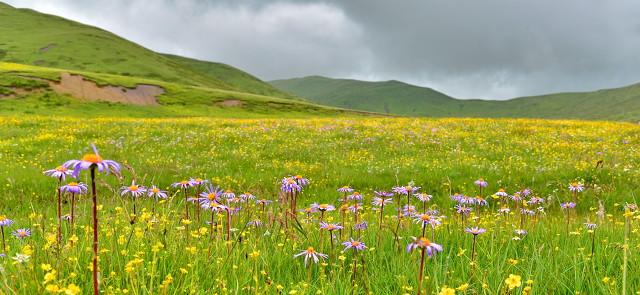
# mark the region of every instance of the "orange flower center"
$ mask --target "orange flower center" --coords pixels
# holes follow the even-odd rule
[[[309,248],[305,251],[309,254],[311,254],[315,253],[315,249],[312,247],[307,247]]]
[[[150,191],[152,191],[152,193],[159,193],[160,190],[158,188],[154,188]]]
[[[63,172],[67,171],[67,168],[63,166],[59,166],[54,169],[61,172]]]
[[[95,164],[102,162],[103,159],[98,155],[96,154],[87,154],[83,156],[82,161],[89,162]]]
[[[360,245],[360,242],[358,241],[354,241],[352,242],[351,243],[352,247],[356,247]]]
[[[207,195],[207,199],[210,200],[215,200],[216,195],[214,193],[210,193]]]
[[[188,184],[188,181],[186,180],[184,180],[180,182],[183,186],[184,185]]]
[[[131,185],[130,187],[129,185],[129,190],[131,191],[135,191],[134,192],[138,190],[138,186],[136,185]]]
[[[4,216],[0,216],[0,222],[5,220],[8,219]]]
[[[429,221],[431,219],[430,215],[424,214],[421,216],[421,220],[425,221]]]
[[[68,186],[78,186],[78,183],[76,182],[72,182],[68,183]]]
[[[420,239],[420,243],[423,247],[430,246],[430,242],[427,238],[421,237]]]

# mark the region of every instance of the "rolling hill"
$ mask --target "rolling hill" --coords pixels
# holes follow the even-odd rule
[[[0,114],[76,114],[113,116],[118,115],[150,117],[161,116],[287,117],[294,116],[328,116],[348,114],[357,115],[362,113],[310,103],[281,90],[243,71],[228,65],[155,52],[101,29],[27,9],[18,9],[0,2]]]
[[[561,93],[537,96],[524,97],[501,101],[493,100],[465,100],[453,98],[432,89],[408,84],[396,81],[372,82],[346,79],[334,79],[317,76],[271,81],[272,85],[320,104],[374,112],[412,116],[451,117],[490,117],[576,119],[609,120],[636,121],[640,120],[640,83],[624,87],[587,92]]]

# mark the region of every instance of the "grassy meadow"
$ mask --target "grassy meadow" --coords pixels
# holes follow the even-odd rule
[[[421,292],[430,294],[630,294],[640,290],[638,216],[626,203],[634,203],[638,176],[640,127],[626,123],[531,120],[370,118],[266,119],[216,119],[206,118],[150,119],[7,116],[0,118],[0,178],[4,180],[0,213],[15,222],[3,228],[7,247],[0,261],[0,292],[6,294],[91,293],[91,197],[87,194],[77,196],[75,227],[66,218],[62,224],[62,243],[57,243],[56,178],[44,176],[42,172],[91,152],[90,143],[95,143],[102,157],[121,163],[121,176],[97,174],[100,251],[100,289],[106,294],[417,294],[421,251],[406,252],[406,246],[422,234],[443,249],[425,261]],[[219,202],[235,209],[229,228],[225,211],[198,210],[193,203],[186,204],[192,217],[185,219],[184,191],[170,184],[198,176],[237,196],[247,192],[274,203],[264,206],[239,198],[220,197]],[[396,193],[382,211],[371,203],[377,192],[411,184],[434,197],[425,203],[412,196],[407,199],[419,214],[426,209],[440,224],[423,231],[412,215],[397,219],[397,207],[406,205],[407,197]],[[296,219],[285,213],[289,205],[278,201],[282,197],[280,180],[298,174],[310,180],[298,197]],[[146,186],[154,184],[168,192],[168,199],[155,202],[152,198],[121,196],[120,189],[133,181]],[[473,197],[480,195],[489,202],[487,206],[474,206],[468,215],[457,213],[451,196],[459,193]],[[529,188],[533,195],[544,199],[543,204],[520,203],[493,194],[503,188],[510,196]],[[310,246],[329,258],[305,265],[303,257],[293,257]],[[578,194],[575,209],[561,209],[560,204],[574,199],[568,188],[575,181],[586,189]],[[351,194],[336,191],[349,185],[365,198],[346,202],[343,211],[339,199]],[[319,228],[320,220],[345,226],[331,241],[327,232]],[[363,251],[344,250],[341,244],[351,237],[366,244]],[[304,211],[314,203],[332,204],[338,209],[324,213]],[[18,238],[10,234],[21,227],[31,229],[30,237]],[[61,214],[70,214],[70,195],[64,194]],[[463,229],[477,226],[487,230],[475,238]],[[187,188],[187,196],[194,196],[205,187]],[[483,178],[489,185],[481,191],[474,181]],[[79,181],[90,183],[88,171],[81,172]],[[357,215],[346,208],[360,203]],[[584,227],[586,222],[598,224],[594,231]],[[366,220],[366,230],[353,227]],[[498,213],[498,209],[509,207],[510,213]],[[519,209],[532,210],[534,215],[523,214]]]

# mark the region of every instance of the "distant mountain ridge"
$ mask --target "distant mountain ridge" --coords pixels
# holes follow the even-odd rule
[[[457,99],[432,89],[395,81],[372,82],[349,79],[336,79],[319,76],[308,76],[308,77],[269,81],[274,86],[317,103],[334,106],[367,111],[411,116],[450,117],[492,117],[572,119],[607,120],[640,121],[640,83],[618,88],[586,92],[559,93],[536,96],[521,97],[508,100],[469,100]]]

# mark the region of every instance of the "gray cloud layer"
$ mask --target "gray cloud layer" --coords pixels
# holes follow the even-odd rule
[[[154,50],[227,63],[244,69],[264,79],[275,79],[317,74],[330,76],[374,80],[396,79],[434,88],[457,97],[503,98],[561,91],[588,90],[626,85],[640,81],[640,1],[630,0],[603,1],[599,0],[519,0],[459,0],[453,1],[431,0],[270,1],[134,0],[9,0],[9,4],[58,15],[104,28]]]

